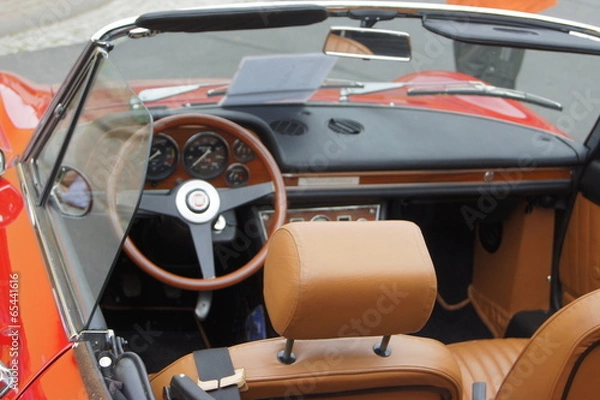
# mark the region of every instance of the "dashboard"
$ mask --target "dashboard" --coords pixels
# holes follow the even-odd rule
[[[392,198],[430,198],[434,196],[481,196],[482,191],[509,190],[511,194],[535,194],[567,192],[571,185],[573,169],[585,155],[585,149],[576,143],[533,128],[491,119],[435,111],[374,107],[266,105],[261,107],[219,108],[202,108],[199,112],[221,117],[242,126],[265,145],[279,166],[290,203],[285,221],[357,221],[385,219],[385,200]],[[230,130],[196,125],[181,125],[155,132],[151,149],[145,188],[169,190],[190,179],[206,180],[217,188],[238,188],[271,181],[267,168],[243,140]],[[256,213],[263,232],[269,231],[273,209],[261,206]]]

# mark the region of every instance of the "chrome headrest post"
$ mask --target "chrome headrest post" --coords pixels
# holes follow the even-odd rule
[[[292,339],[287,339],[286,342],[285,349],[279,352],[277,356],[278,360],[282,363],[288,365],[292,364],[296,361],[296,357],[294,353],[292,352],[293,348],[294,340]]]
[[[373,350],[378,356],[383,357],[389,357],[391,354],[391,348],[389,347],[389,343],[391,338],[390,334],[386,336],[384,336],[379,344],[374,345]]]

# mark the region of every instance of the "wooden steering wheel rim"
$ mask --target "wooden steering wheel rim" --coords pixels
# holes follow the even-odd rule
[[[277,164],[267,148],[252,134],[244,128],[228,120],[215,116],[203,114],[180,114],[161,119],[154,124],[154,132],[160,131],[182,125],[201,125],[210,129],[232,133],[247,144],[261,160],[266,168],[274,186],[274,223],[269,236],[278,228],[283,225],[287,211],[287,199],[285,187],[281,173]],[[128,236],[123,245],[124,250],[136,265],[158,280],[172,286],[187,290],[207,291],[229,287],[246,279],[262,268],[267,252],[268,240],[263,246],[259,252],[247,263],[238,269],[225,275],[209,279],[184,277],[165,270],[148,259],[137,247]]]

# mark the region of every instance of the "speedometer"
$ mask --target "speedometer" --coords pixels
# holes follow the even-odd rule
[[[221,136],[211,132],[202,132],[191,137],[186,144],[183,150],[183,162],[186,169],[192,176],[202,179],[210,179],[218,176],[224,171],[227,165],[228,155],[228,148],[227,144]]]
[[[158,133],[153,136],[148,165],[146,178],[151,181],[156,181],[164,179],[171,175],[175,171],[178,155],[178,147],[175,141],[170,137],[162,133]]]

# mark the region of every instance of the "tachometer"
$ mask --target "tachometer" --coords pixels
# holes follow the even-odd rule
[[[162,133],[158,133],[153,136],[151,148],[146,177],[148,180],[155,181],[165,179],[173,173],[176,167],[178,156],[178,147],[175,141],[170,137]]]
[[[225,169],[227,165],[228,155],[228,149],[227,144],[221,136],[211,132],[202,132],[191,137],[186,144],[183,150],[183,162],[186,169],[192,176],[202,179],[211,179],[221,174]]]

